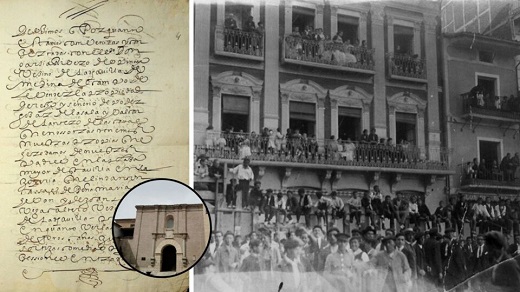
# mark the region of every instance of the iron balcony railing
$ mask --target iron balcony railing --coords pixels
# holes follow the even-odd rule
[[[482,97],[480,101],[476,93],[467,92],[460,95],[463,104],[463,108],[464,114],[476,114],[503,119],[503,118],[517,120],[520,122],[520,98],[516,97],[512,100],[506,99],[505,103],[503,97],[499,99],[501,104],[497,106],[495,99],[493,99]]]
[[[307,39],[293,35],[287,35],[284,39],[284,58],[287,60],[297,60],[306,62],[330,65],[365,70],[374,70],[374,61],[373,56],[375,49],[370,49],[360,46],[347,45],[346,43],[336,43],[330,40],[319,40]]]
[[[426,71],[426,63],[424,59],[419,59],[416,55],[400,54],[389,54],[388,56],[391,75],[398,76],[420,79],[426,79],[427,76]]]
[[[241,55],[263,58],[264,54],[264,33],[259,31],[246,31],[239,29],[229,29],[221,27],[217,27],[215,31],[215,51],[220,52],[233,53]]]
[[[242,148],[246,145],[250,146],[251,160],[309,163],[352,166],[382,167],[389,168],[403,168],[445,170],[449,169],[448,163],[451,150],[441,147],[435,147],[423,148],[411,145],[387,145],[358,142],[347,143],[339,140],[319,140],[304,137],[298,138],[293,137],[281,139],[277,139],[272,136],[253,135],[246,133],[224,133],[214,132],[207,135],[204,144],[195,146],[195,155],[199,156],[203,154],[213,158],[234,159],[242,159],[245,153]]]

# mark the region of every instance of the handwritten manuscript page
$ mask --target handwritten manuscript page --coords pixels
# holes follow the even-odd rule
[[[72,0],[34,1],[0,0],[2,15],[0,19],[1,44],[1,112],[0,116],[1,166],[0,185],[1,199],[1,241],[0,290],[67,291],[185,291],[188,286],[188,273],[169,279],[155,279],[127,270],[112,241],[112,217],[119,201],[130,188],[147,179],[163,177],[188,182],[188,1],[94,0]]]

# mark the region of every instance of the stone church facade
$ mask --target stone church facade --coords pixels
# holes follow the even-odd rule
[[[116,239],[116,244],[120,253],[128,263],[142,272],[154,275],[169,275],[181,272],[193,265],[204,252],[208,241],[210,230],[206,209],[203,204],[182,204],[178,205],[136,205],[136,219],[115,219],[114,235]]]

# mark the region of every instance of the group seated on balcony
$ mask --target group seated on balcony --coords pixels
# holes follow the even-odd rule
[[[467,104],[472,107],[499,111],[504,112],[511,112],[520,113],[520,97],[516,97],[513,95],[500,97],[486,92],[482,89],[480,87],[476,86],[465,96]]]
[[[397,167],[419,167],[418,164],[425,163],[424,167],[442,169],[447,167],[443,157],[438,161],[426,161],[423,152],[417,147],[402,139],[398,145],[394,144],[393,139],[379,138],[374,128],[369,133],[365,129],[356,142],[349,138],[345,140],[337,139],[332,135],[329,140],[319,141],[313,135],[309,136],[305,133],[300,133],[299,129],[292,130],[288,128],[284,136],[279,128],[275,131],[264,127],[261,134],[238,132],[233,132],[233,128],[221,133],[219,137],[207,137],[206,145],[197,147],[198,154],[206,154],[213,157],[236,159],[242,159],[249,156],[254,160],[281,161],[328,164]]]
[[[420,78],[425,78],[425,73],[426,73],[424,60],[420,59],[418,55],[410,52],[406,53],[401,53],[401,50],[398,48],[396,52],[390,55],[391,67],[391,73],[394,75],[399,75],[407,77]]]
[[[493,160],[491,164],[488,164],[484,158],[479,162],[477,158],[474,158],[472,162],[467,162],[464,168],[464,172],[467,179],[493,180],[502,181],[514,181],[517,179],[516,172],[520,165],[520,159],[518,151],[513,158],[509,152],[501,161],[499,165],[496,160]]]
[[[250,15],[242,28],[239,28],[233,14],[229,13],[225,20],[224,41],[224,51],[260,56],[263,55],[263,38],[265,31],[264,24],[260,21],[256,27],[254,17]]]
[[[353,43],[348,39],[343,41],[343,32],[339,31],[331,40],[329,36],[324,34],[322,28],[314,28],[310,26],[306,26],[304,31],[300,32],[298,27],[294,27],[292,33],[285,38],[286,46],[286,58],[329,64],[344,66],[351,66],[369,69],[373,64],[371,50],[367,49],[366,41],[357,39]]]

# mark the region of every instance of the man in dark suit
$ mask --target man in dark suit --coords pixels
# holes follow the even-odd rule
[[[426,270],[425,253],[423,245],[424,245],[424,233],[422,232],[418,232],[415,236],[415,242],[413,246],[415,253],[416,265],[417,275],[418,279],[423,279],[426,274]]]
[[[520,234],[515,234],[514,241],[514,243],[509,246],[507,250],[508,254],[512,256],[513,257],[519,256],[520,254]]]
[[[465,280],[467,268],[463,252],[459,242],[455,239],[456,233],[454,229],[447,229],[444,234],[447,236],[448,240],[442,248],[441,246],[441,250],[447,258],[445,265],[446,272],[445,273],[445,277],[444,286],[445,290],[449,290]]]
[[[437,242],[436,238],[439,234],[436,228],[432,228],[429,233],[430,237],[426,241],[424,245],[425,256],[425,260],[427,276],[431,283],[439,286],[442,280],[443,275],[441,258],[440,243]]]
[[[402,252],[406,257],[411,270],[412,279],[415,279],[417,274],[416,271],[416,265],[415,252],[412,248],[412,247],[406,244],[405,235],[402,233],[398,233],[396,236],[396,249]]]
[[[332,228],[328,230],[327,234],[327,238],[326,245],[318,251],[318,255],[317,257],[318,259],[316,263],[315,270],[320,273],[323,272],[325,264],[326,259],[328,255],[336,251],[338,247],[337,242],[335,235],[341,232],[336,228]]]
[[[488,248],[485,244],[484,235],[480,233],[477,237],[477,246],[474,250],[474,253],[472,258],[472,262],[473,266],[471,268],[472,274],[476,274],[486,269],[491,265],[490,261],[490,257],[489,253]]]

